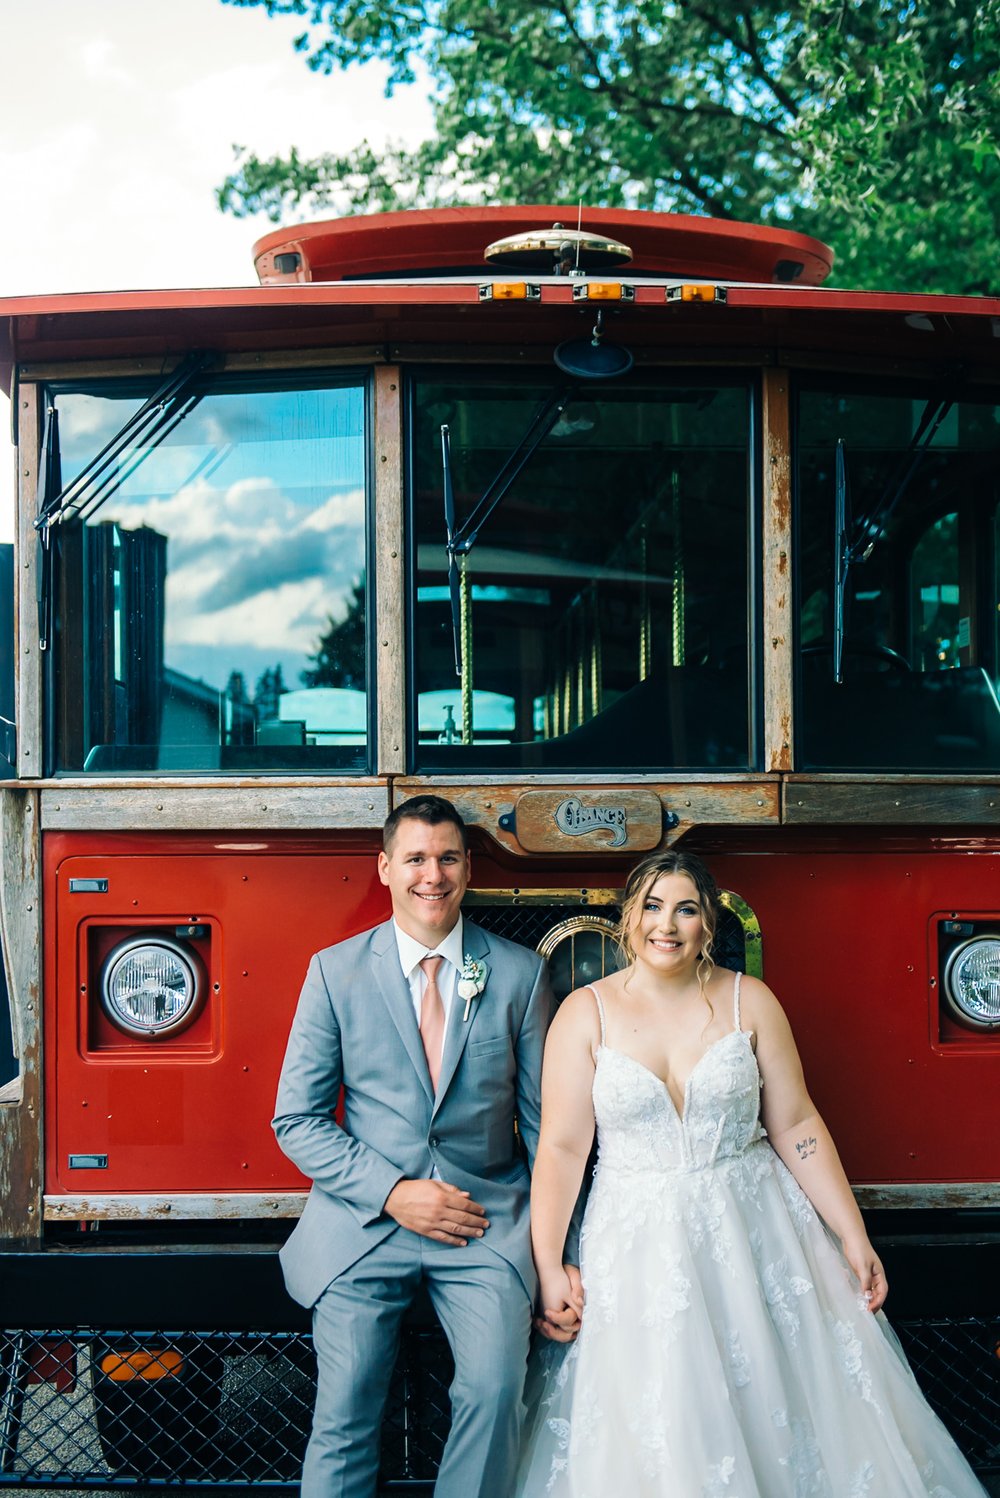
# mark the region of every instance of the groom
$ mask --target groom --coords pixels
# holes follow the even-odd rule
[[[392,920],[313,956],[303,987],[281,1075],[274,1126],[281,1148],[313,1182],[303,1216],[281,1254],[287,1289],[298,1302],[311,1307],[319,1375],[316,1409],[302,1477],[303,1498],[373,1498],[377,1481],[379,1430],[404,1314],[424,1282],[455,1357],[451,1429],[435,1488],[436,1498],[495,1498],[511,1488],[518,1452],[526,1355],[536,1283],[528,1238],[529,1171],[516,1146],[515,1123],[532,1158],[539,1128],[541,1057],[552,1004],[545,967],[536,954],[463,921],[461,906],[470,872],[464,823],[450,802],[429,794],[403,802],[386,821],[378,875],[391,894]],[[561,1340],[574,1333],[576,1319],[568,1309],[542,1329]],[[343,1127],[333,1119],[343,1087]]]

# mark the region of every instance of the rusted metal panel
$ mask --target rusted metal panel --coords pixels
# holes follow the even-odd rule
[[[0,1101],[0,1238],[20,1240],[38,1237],[41,1231],[42,1147],[41,1077],[42,1051],[40,970],[41,898],[37,793],[12,786],[0,790],[0,930],[10,1002],[14,1048],[19,1065],[19,1075]]]
[[[375,519],[374,560],[376,583],[376,660],[378,719],[377,744],[377,767],[381,774],[401,773],[405,767],[405,662],[403,621],[405,612],[403,541],[404,490],[403,429],[399,369],[390,365],[375,370],[375,409],[374,454]]]
[[[764,734],[764,767],[771,771],[789,771],[793,763],[792,686],[793,664],[792,651],[791,506],[791,454],[789,384],[787,373],[779,368],[763,371],[763,450],[762,543]]]

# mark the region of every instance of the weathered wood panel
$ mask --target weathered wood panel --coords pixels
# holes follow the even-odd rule
[[[779,817],[780,785],[776,779],[745,782],[708,781],[646,784],[647,790],[660,798],[665,826],[657,846],[667,847],[694,826],[724,824],[757,825],[777,824]],[[478,827],[511,853],[525,857],[530,856],[513,831],[501,826],[501,818],[509,817],[527,787],[507,781],[473,783],[424,779],[395,780],[392,787],[393,807],[415,795],[437,793],[452,801],[469,827]],[[557,799],[579,796],[584,777],[572,781],[547,785],[546,792]],[[576,838],[567,835],[547,851],[578,857],[582,851]],[[610,802],[628,781],[604,782],[600,799]],[[671,811],[678,817],[677,826],[667,827]],[[592,844],[586,851],[589,857],[601,849]],[[609,851],[621,854],[622,848]]]
[[[374,439],[376,628],[377,738],[377,765],[380,775],[400,773],[405,769],[405,726],[404,579],[404,478],[402,408],[399,369],[391,365],[375,370],[375,426]]]
[[[791,513],[791,459],[789,381],[786,371],[771,369],[763,371],[763,474],[762,539],[764,754],[764,768],[774,771],[790,771],[793,763],[792,688],[793,668],[792,644]]]
[[[297,1218],[304,1207],[307,1191],[297,1192],[205,1194],[134,1195],[100,1195],[46,1196],[44,1200],[45,1221],[228,1221]]]
[[[41,793],[42,830],[109,830],[134,831],[227,829],[234,833],[273,829],[357,829],[380,828],[389,810],[388,791],[385,783],[347,784],[270,785],[196,786],[174,784],[145,786],[71,786],[62,783]]]
[[[783,820],[790,825],[835,823],[898,824],[1000,824],[1000,784],[985,784],[981,782],[945,783],[938,781],[885,781],[876,783],[859,780],[837,782],[796,779],[785,783]]]
[[[39,854],[37,793],[10,786],[0,790],[0,932],[11,1011],[14,1050],[19,1064],[19,1077],[5,1089],[0,1105],[0,1239],[31,1239],[41,1234],[42,1152],[41,1072],[42,1064],[41,993],[41,887]]]
[[[514,813],[517,841],[529,852],[560,852],[565,850],[570,836],[580,852],[606,852],[614,850],[643,851],[659,846],[663,833],[663,805],[655,792],[628,788],[610,792],[602,790],[576,790],[571,797],[559,791],[529,790],[518,796]]]
[[[922,1208],[983,1208],[1000,1206],[1000,1183],[957,1183],[959,1182],[904,1184],[897,1183],[857,1185],[853,1188],[856,1199],[863,1209],[886,1207],[915,1209]]]
[[[14,564],[15,712],[17,727],[17,765],[19,777],[41,775],[41,654],[38,648],[38,616],[36,603],[38,546],[33,524],[37,512],[40,445],[42,424],[41,391],[34,387],[21,385],[18,390],[17,517]]]

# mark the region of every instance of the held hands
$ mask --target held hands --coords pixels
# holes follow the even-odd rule
[[[566,1343],[575,1339],[580,1330],[584,1306],[584,1293],[579,1269],[575,1265],[567,1264],[550,1274],[540,1273],[539,1301],[542,1311],[534,1323],[538,1331],[549,1340]]]
[[[845,1258],[858,1280],[869,1311],[874,1312],[880,1309],[886,1300],[888,1288],[883,1266],[867,1237],[852,1242],[844,1241],[842,1245]]]
[[[457,1247],[467,1246],[469,1238],[480,1238],[489,1226],[484,1207],[471,1199],[469,1193],[443,1181],[431,1179],[404,1179],[397,1183],[386,1200],[383,1210],[405,1228],[422,1236]]]

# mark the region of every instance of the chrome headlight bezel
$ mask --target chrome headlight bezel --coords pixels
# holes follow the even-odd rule
[[[201,960],[193,949],[164,932],[155,929],[138,933],[116,944],[102,965],[99,989],[101,1006],[106,1017],[116,1029],[133,1038],[156,1041],[177,1035],[195,1020],[203,1004],[207,985]],[[135,985],[135,967],[140,966],[144,956],[151,971]],[[163,1013],[156,1013],[161,995],[165,995]],[[131,1004],[126,1000],[130,975],[132,980]]]
[[[975,1030],[987,1032],[1000,1030],[1000,932],[979,932],[956,945],[949,953],[944,966],[943,985],[944,998],[952,1017],[964,1026]],[[995,983],[997,995],[994,1008],[989,1011],[984,1006],[978,1007],[964,993],[962,971],[970,959],[978,955],[982,960],[995,964],[996,976],[990,983]],[[991,957],[975,949],[994,949]]]

